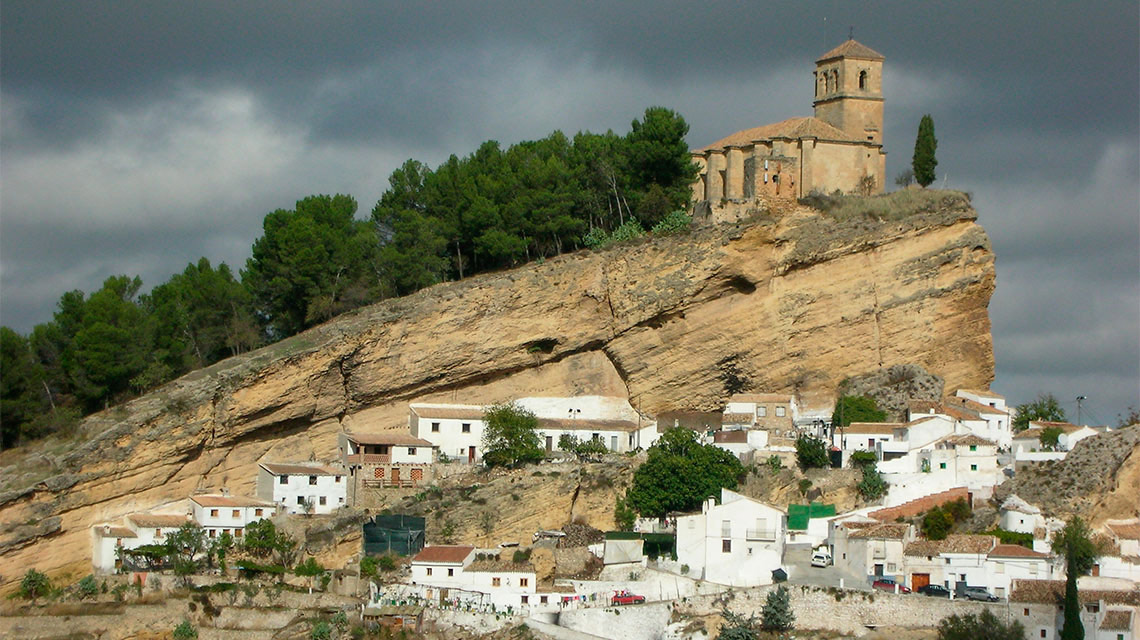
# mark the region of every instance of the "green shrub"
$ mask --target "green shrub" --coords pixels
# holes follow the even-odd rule
[[[198,633],[188,620],[185,620],[174,628],[172,636],[175,640],[194,640],[198,638]]]
[[[802,469],[815,468],[825,468],[829,466],[830,460],[826,443],[821,439],[812,436],[804,435],[796,439],[796,451],[797,463]]]
[[[376,556],[365,556],[360,563],[360,575],[364,578],[370,578],[376,576],[379,560]]]
[[[857,485],[857,489],[863,498],[870,501],[877,500],[885,493],[887,487],[885,482],[874,464],[871,464],[862,468],[863,477]]]
[[[17,593],[20,597],[34,601],[38,597],[49,594],[53,588],[50,580],[47,575],[33,568],[28,569],[21,580]]]
[[[84,599],[95,596],[99,593],[99,586],[93,575],[89,574],[77,583],[77,590],[79,597]]]
[[[379,557],[378,564],[379,569],[385,572],[390,572],[396,570],[397,564],[393,556],[389,555]]]
[[[322,620],[316,623],[310,633],[310,640],[331,640],[332,636],[332,626],[327,622]]]
[[[770,470],[772,474],[776,474],[781,470],[783,466],[782,459],[777,455],[772,455],[767,458],[766,463]]]
[[[682,210],[674,210],[668,214],[652,228],[651,233],[658,236],[676,234],[687,230],[691,227],[692,218]]]
[[[877,463],[877,457],[875,453],[871,451],[858,450],[851,454],[849,460],[852,467],[865,467],[869,465],[873,465]]]

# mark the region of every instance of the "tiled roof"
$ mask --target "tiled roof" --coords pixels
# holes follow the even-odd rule
[[[870,48],[852,39],[850,39],[824,54],[816,61],[819,62],[841,57],[848,57],[861,58],[875,60],[885,60],[884,56]]]
[[[345,434],[348,439],[359,444],[372,445],[387,445],[431,447],[432,443],[426,440],[415,437],[409,433],[397,431],[392,431],[388,432],[368,433],[347,433]]]
[[[1000,409],[983,404],[968,398],[954,396],[947,398],[947,403],[953,403],[963,408],[980,414],[982,413],[994,415],[1008,415],[1008,412]]]
[[[1134,540],[1140,539],[1140,522],[1133,522],[1123,523],[1107,523],[1106,526],[1113,535],[1119,538]]]
[[[137,534],[127,527],[114,525],[96,525],[94,528],[97,535],[101,537],[114,538],[136,538]]]
[[[880,423],[866,422],[852,422],[848,426],[839,428],[844,435],[859,434],[893,434],[894,429],[903,427],[903,423],[885,422]]]
[[[563,430],[590,431],[614,431],[631,432],[636,431],[640,428],[637,422],[625,420],[545,418],[539,417],[537,421],[540,428]],[[647,422],[644,426],[649,426]]]
[[[941,540],[933,540],[925,539],[917,540],[908,544],[903,554],[907,556],[935,556],[945,553],[976,554],[985,554],[990,552],[994,547],[996,539],[992,536],[967,534],[952,534]]]
[[[429,563],[445,563],[460,564],[474,551],[474,547],[467,545],[437,545],[426,547],[413,558],[412,562]]]
[[[476,405],[442,405],[420,404],[410,404],[408,408],[420,418],[461,419],[482,420],[484,415],[484,407]]]
[[[1043,430],[1039,428],[1028,428],[1014,435],[1012,440],[1032,440],[1036,441],[1040,439],[1041,434]]]
[[[1045,604],[1063,604],[1066,585],[1065,580],[1030,580],[1014,579],[1009,597],[1010,602],[1015,602]],[[1089,603],[1103,601],[1109,604],[1125,604],[1135,606],[1140,605],[1140,589],[1124,590],[1104,590],[1080,589],[1078,593],[1082,603]]]
[[[777,402],[790,403],[793,396],[785,394],[759,393],[753,394],[737,394],[730,396],[729,403],[762,403]]]
[[[1066,422],[1052,421],[1042,421],[1032,420],[1030,424],[1041,429],[1052,428],[1058,428],[1065,433],[1070,433],[1081,429],[1085,427]]]
[[[730,431],[718,431],[714,433],[714,442],[719,443],[747,443],[748,437],[748,432],[745,430],[732,430]]]
[[[815,117],[798,117],[771,124],[739,131],[695,151],[700,152],[723,149],[730,146],[745,146],[757,141],[765,141],[777,138],[794,139],[809,137],[824,140],[865,143],[866,141],[855,137]],[[743,402],[768,402],[771,400],[739,400]],[[742,397],[763,396],[769,394],[750,394]]]
[[[1116,609],[1112,610],[1106,610],[1105,614],[1100,624],[1099,629],[1109,631],[1127,631],[1131,630],[1132,612],[1129,610]]]
[[[535,573],[535,569],[533,565],[529,563],[516,563],[507,561],[487,560],[480,560],[474,562],[465,569],[465,572],[498,573]]]
[[[1050,555],[1038,552],[1020,545],[1012,544],[997,544],[990,553],[988,557],[993,558],[1018,558],[1047,559]]]
[[[937,412],[959,420],[980,420],[980,416],[976,413],[972,411],[969,411],[964,408],[952,406],[943,403],[939,405],[939,409],[936,409]]]
[[[943,439],[943,442],[952,446],[997,446],[995,442],[973,434],[960,435],[948,436]]]
[[[314,466],[299,464],[277,463],[260,463],[260,466],[273,475],[279,476],[284,475],[321,475],[325,476],[334,475],[344,475],[344,472],[325,466]]]
[[[929,495],[892,507],[886,508],[871,512],[868,516],[877,520],[888,522],[894,521],[899,517],[909,517],[923,513],[934,507],[960,499],[969,500],[969,490],[965,487],[957,487],[945,491]]]
[[[256,498],[241,496],[233,496],[208,494],[191,496],[192,501],[204,507],[276,507],[275,503],[262,500]]]
[[[754,414],[748,413],[724,413],[722,420],[722,424],[752,424],[755,418]]]
[[[861,538],[904,539],[908,534],[910,529],[910,525],[901,523],[884,523],[857,529],[849,534],[849,538]]]
[[[964,388],[960,388],[955,391],[964,392],[983,397],[999,399],[1005,400],[1005,397],[989,390],[977,390]]]
[[[184,524],[191,521],[189,517],[185,515],[163,514],[132,514],[126,517],[138,527],[149,528],[156,528],[179,527]]]

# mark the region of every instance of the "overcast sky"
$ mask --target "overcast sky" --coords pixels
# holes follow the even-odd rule
[[[139,274],[149,289],[200,256],[242,267],[267,213],[314,193],[351,193],[367,217],[395,167],[412,157],[435,166],[452,153],[465,155],[489,138],[507,145],[554,131],[624,131],[650,105],[679,110],[691,125],[689,145],[701,146],[738,130],[811,113],[813,61],[849,35],[885,55],[887,176],[908,167],[919,118],[930,112],[939,139],[937,185],[970,192],[997,254],[998,284],[990,308],[997,364],[996,389],[1016,405],[1042,392],[1055,392],[1075,419],[1075,397],[1086,395],[1084,422],[1115,423],[1117,414],[1140,402],[1140,10],[1135,0],[1086,2],[616,2],[550,4],[479,2],[58,2],[6,0],[0,6],[0,322],[23,332],[49,319],[61,294],[73,288],[91,292],[110,274]]]

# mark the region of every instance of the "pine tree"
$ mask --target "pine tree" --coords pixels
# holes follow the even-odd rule
[[[937,144],[932,117],[928,114],[922,117],[918,130],[912,162],[912,166],[915,179],[924,188],[935,181],[935,169],[938,163],[935,155]]]
[[[780,586],[775,590],[768,593],[765,604],[761,613],[762,627],[767,630],[781,631],[791,629],[794,623],[795,618],[791,608],[789,592],[786,587]]]

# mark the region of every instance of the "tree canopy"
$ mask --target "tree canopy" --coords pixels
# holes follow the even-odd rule
[[[943,619],[939,622],[937,630],[939,640],[1025,640],[1025,630],[1021,623],[1015,620],[1008,624],[1000,619],[989,609],[985,609],[979,614],[954,614]]]
[[[935,169],[938,163],[936,156],[937,140],[935,136],[933,118],[927,113],[921,118],[916,139],[912,162],[912,166],[915,180],[924,187],[928,186],[935,181]]]
[[[847,426],[854,422],[884,422],[888,418],[885,411],[878,409],[876,401],[872,397],[862,396],[842,396],[837,402],[832,417],[832,425],[837,426]]]
[[[1016,406],[1015,410],[1016,415],[1011,424],[1015,432],[1024,431],[1028,426],[1030,421],[1047,421],[1062,422],[1067,421],[1066,413],[1055,396],[1050,393],[1041,393],[1034,401]]]
[[[484,417],[485,424],[482,442],[484,448],[483,459],[488,466],[514,467],[543,460],[544,452],[537,430],[538,422],[534,414],[512,402],[493,405],[485,410]]]
[[[693,431],[682,428],[668,429],[648,450],[646,461],[636,471],[625,503],[645,517],[664,517],[668,512],[695,510],[709,497],[718,497],[722,488],[734,489],[744,473],[744,468],[736,457],[729,452],[714,446],[701,444]]]

